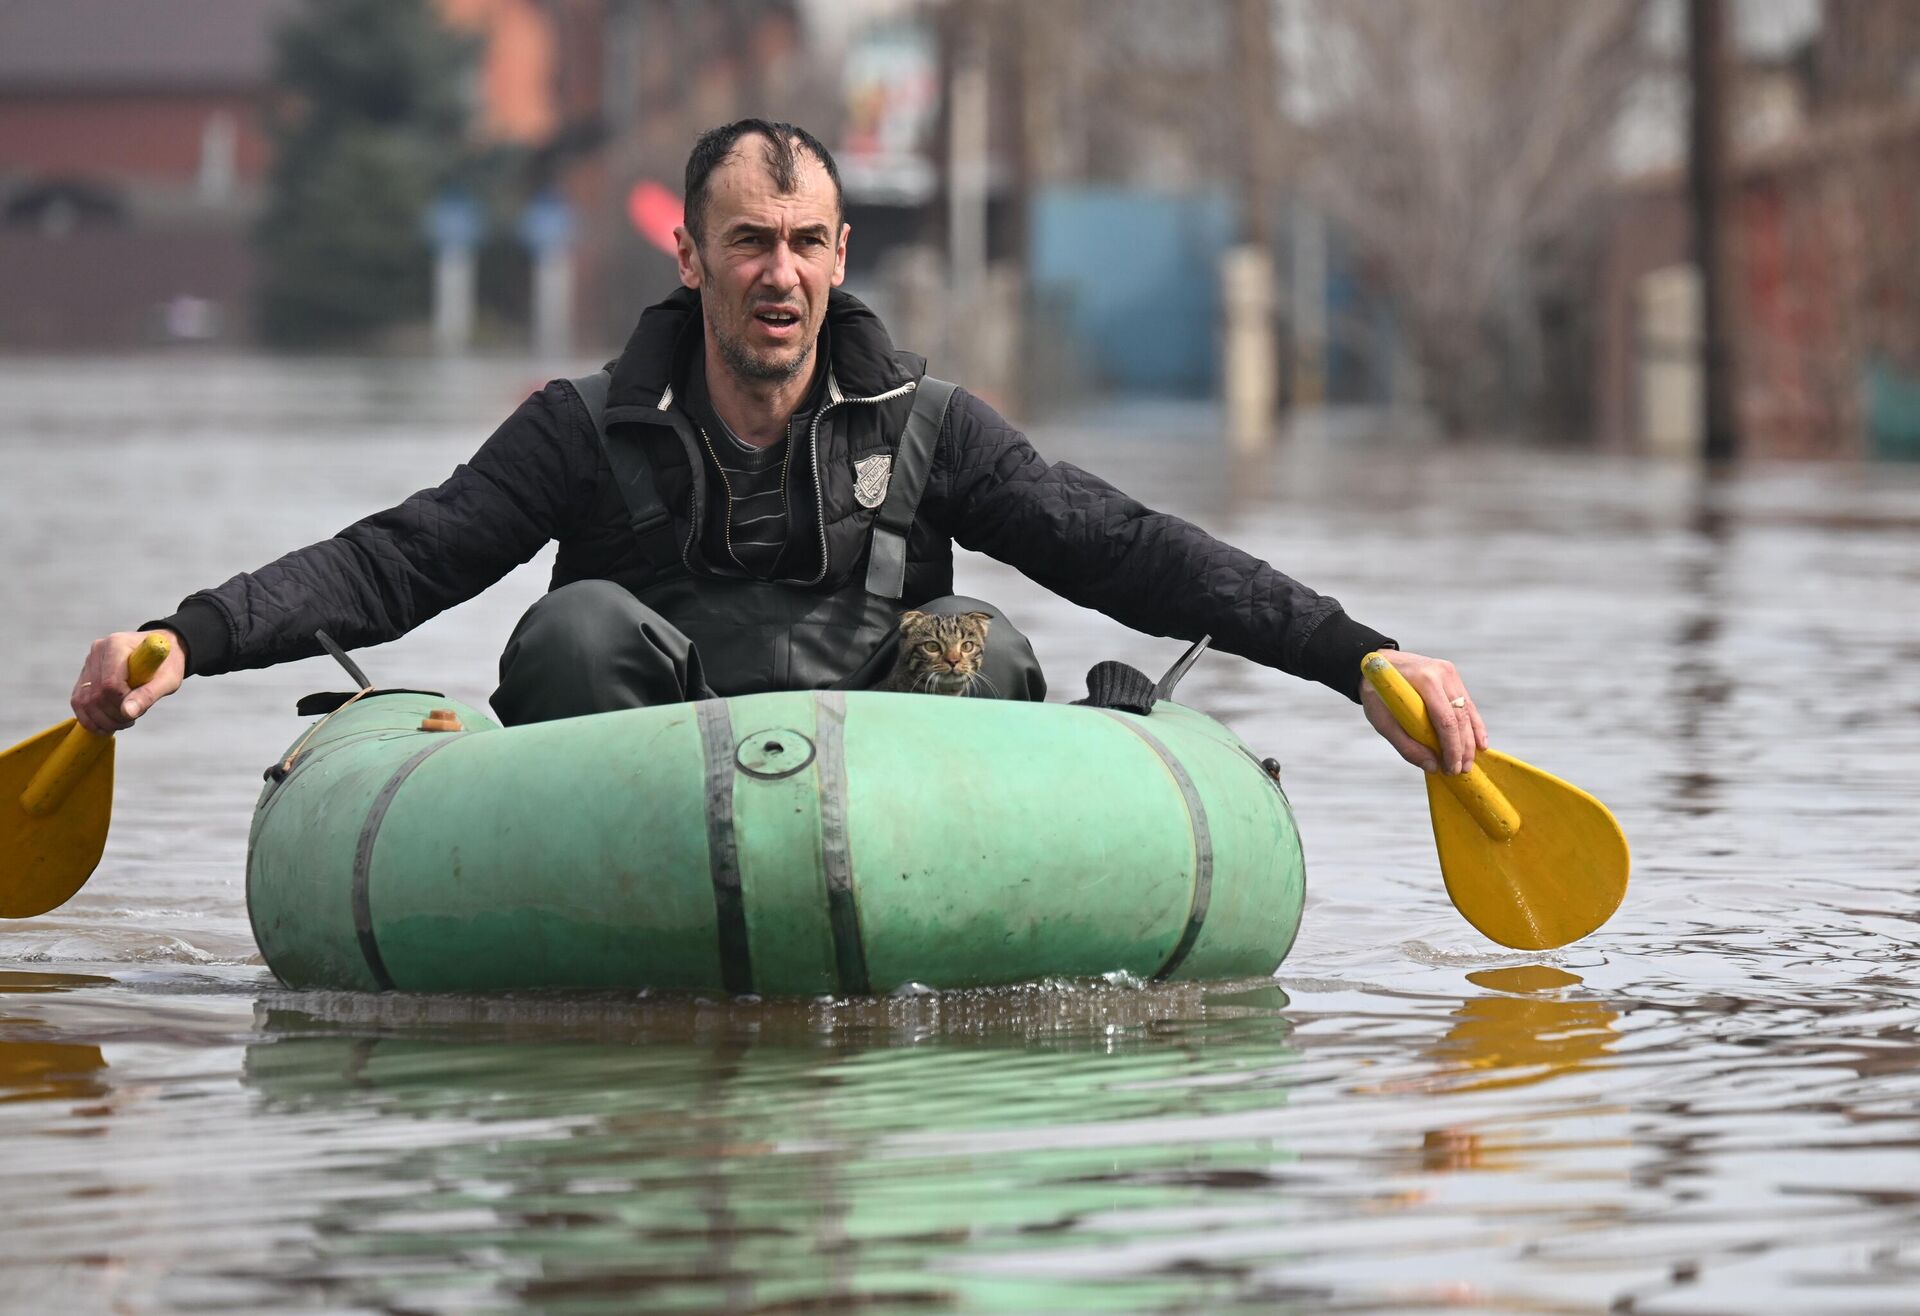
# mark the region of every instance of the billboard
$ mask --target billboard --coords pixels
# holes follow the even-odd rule
[[[940,73],[936,40],[926,24],[910,20],[893,20],[861,30],[850,41],[844,66],[846,125],[842,142],[836,153],[846,193],[851,200],[876,204],[921,205],[934,195],[937,183],[933,146],[939,117]]]

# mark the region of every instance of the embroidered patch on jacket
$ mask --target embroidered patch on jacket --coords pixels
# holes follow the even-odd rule
[[[868,509],[878,508],[884,499],[890,482],[892,454],[879,454],[855,462],[856,477],[855,496],[861,506]]]

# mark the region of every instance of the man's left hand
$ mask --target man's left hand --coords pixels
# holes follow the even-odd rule
[[[1456,774],[1470,767],[1477,751],[1489,745],[1485,725],[1452,662],[1396,650],[1380,650],[1380,656],[1390,663],[1420,694],[1441,745],[1438,756],[1403,731],[1370,683],[1362,681],[1361,702],[1368,721],[1407,761],[1429,772]]]

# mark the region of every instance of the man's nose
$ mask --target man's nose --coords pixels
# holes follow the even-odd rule
[[[763,271],[762,280],[765,284],[784,292],[797,286],[799,282],[799,262],[790,245],[783,241],[774,243]]]

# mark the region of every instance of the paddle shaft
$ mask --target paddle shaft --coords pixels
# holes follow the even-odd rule
[[[28,783],[20,797],[21,806],[30,817],[44,817],[56,810],[112,744],[112,735],[92,732],[75,722],[64,739]],[[150,681],[170,652],[170,642],[164,634],[150,633],[128,658],[128,687],[135,690]]]
[[[1517,810],[1477,764],[1458,774],[1440,774],[1441,781],[1491,840],[1508,841],[1519,831],[1522,821]],[[1363,674],[1405,732],[1437,754],[1441,748],[1423,700],[1415,689],[1385,658],[1375,651],[1362,660]]]

